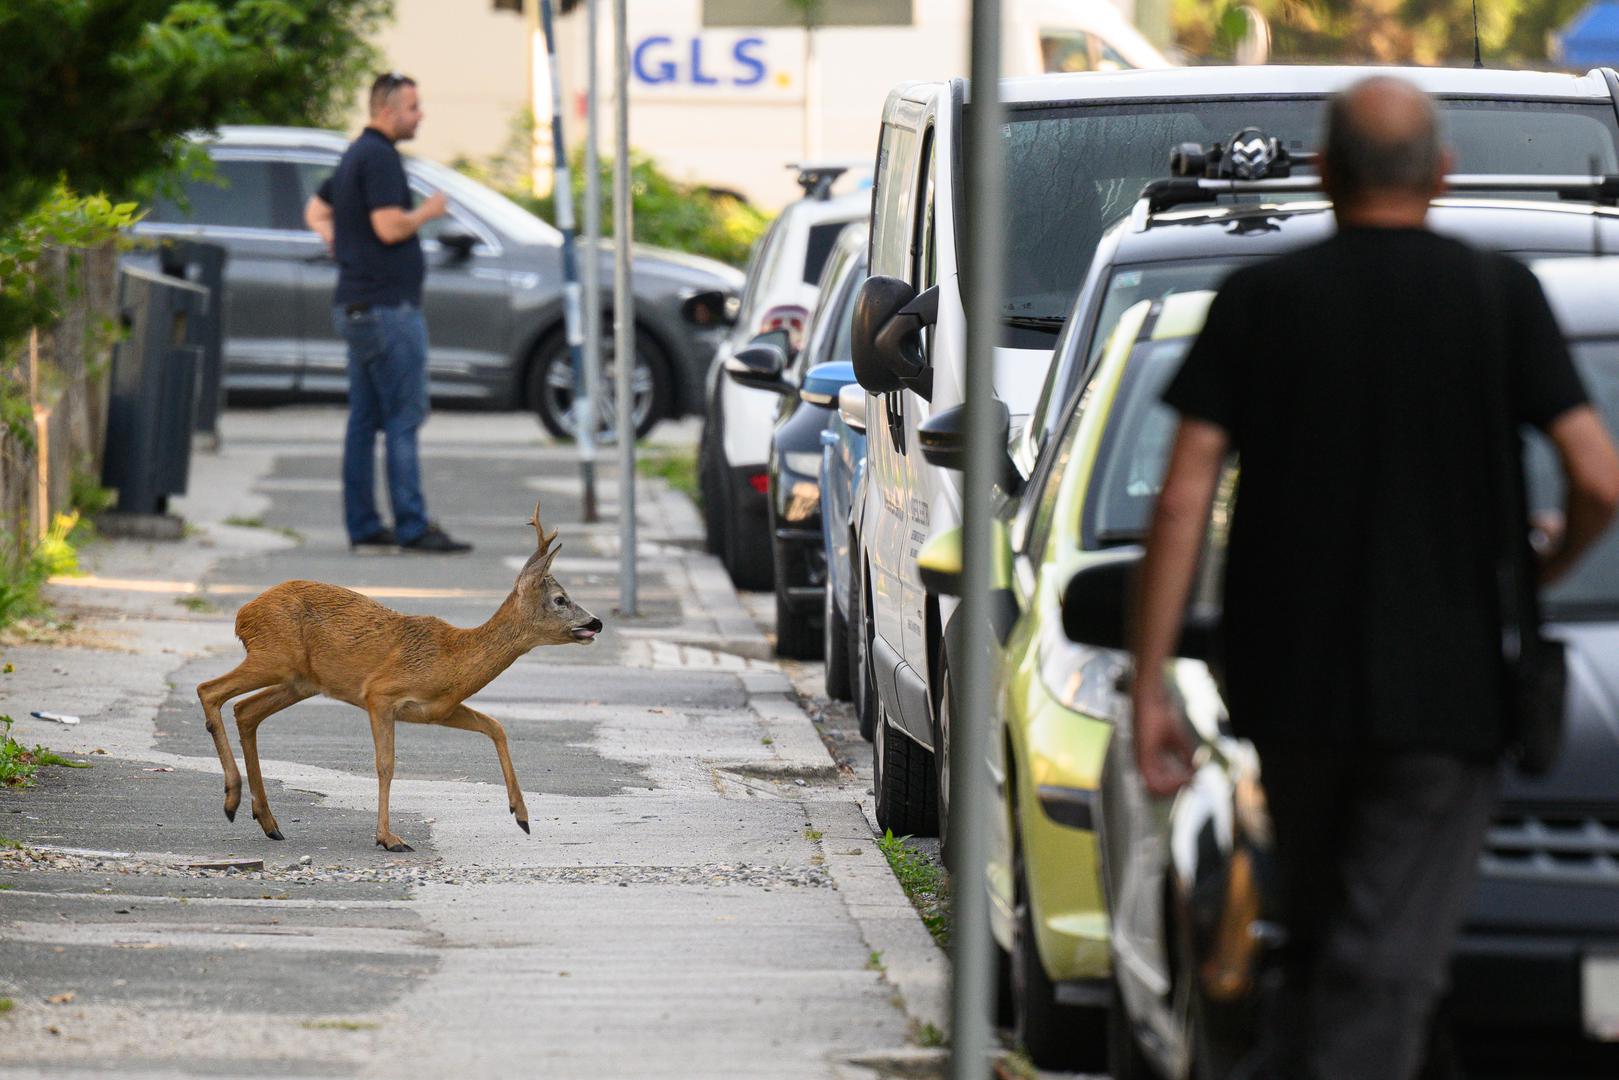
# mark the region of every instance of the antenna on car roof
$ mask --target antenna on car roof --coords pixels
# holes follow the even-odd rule
[[[1483,68],[1479,31],[1478,16],[1478,7],[1477,0],[1472,0],[1472,12],[1474,39],[1474,62],[1472,66],[1476,69]]]

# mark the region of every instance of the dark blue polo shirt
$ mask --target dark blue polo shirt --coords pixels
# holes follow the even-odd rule
[[[333,300],[336,305],[394,306],[404,303],[420,304],[425,267],[420,241],[416,235],[395,244],[383,243],[371,225],[371,211],[389,207],[410,211],[414,205],[403,162],[392,142],[378,130],[368,126],[346,151],[333,174],[322,185],[317,194],[334,209],[334,254],[340,270]]]

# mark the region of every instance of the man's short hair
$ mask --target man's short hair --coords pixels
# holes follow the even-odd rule
[[[415,79],[396,71],[390,71],[380,75],[373,81],[369,96],[369,108],[372,114],[381,111],[398,91],[405,87],[412,87],[416,85]]]
[[[1428,192],[1442,163],[1443,151],[1438,116],[1430,98],[1402,80],[1382,75],[1363,79],[1333,97],[1329,105],[1326,125],[1325,154],[1336,199],[1351,202],[1374,192]],[[1409,99],[1418,110],[1418,123],[1402,125],[1406,130],[1387,130],[1358,98],[1381,84],[1396,84],[1411,91]]]

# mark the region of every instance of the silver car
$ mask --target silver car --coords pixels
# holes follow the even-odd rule
[[[302,207],[336,165],[349,140],[338,133],[309,128],[226,127],[206,141],[215,176],[186,182],[182,200],[160,199],[135,231],[140,237],[202,239],[226,247],[225,387],[234,399],[252,395],[282,399],[342,396],[347,388],[345,349],[332,324],[330,304],[338,270],[320,238],[303,226]],[[572,436],[574,380],[563,330],[561,233],[497,192],[436,162],[405,155],[408,180],[418,199],[438,189],[448,195],[449,213],[420,230],[428,268],[423,303],[430,333],[430,383],[433,400],[499,408],[530,408],[558,438]],[[637,245],[633,264],[637,333],[634,414],[638,435],[660,420],[703,411],[705,375],[744,279],[738,271],[713,260]],[[611,253],[601,260],[604,304],[611,303]],[[611,400],[602,403],[605,422],[611,426]],[[604,341],[604,362],[611,363],[611,339]]]

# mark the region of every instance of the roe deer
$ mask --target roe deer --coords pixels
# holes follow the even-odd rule
[[[379,794],[376,843],[394,853],[414,850],[390,829],[388,802],[394,766],[395,722],[435,724],[485,733],[494,742],[507,789],[510,810],[525,833],[530,832],[526,807],[509,755],[506,734],[497,720],[461,704],[530,650],[541,645],[591,642],[602,628],[601,621],[572,601],[549,571],[560,548],[542,528],[538,501],[530,523],[536,529],[537,549],[520,572],[511,593],[488,621],[475,628],[455,627],[434,616],[405,616],[349,589],[311,581],[287,581],[269,589],[239,609],[234,628],[248,655],[233,671],[198,686],[198,696],[225,773],[225,816],[233,821],[240,802],[241,781],[220,716],[222,703],[245,692],[259,691],[233,707],[252,794],[252,814],[270,840],[284,839],[266,799],[257,750],[257,728],[268,716],[318,693],[367,710],[374,742]]]

